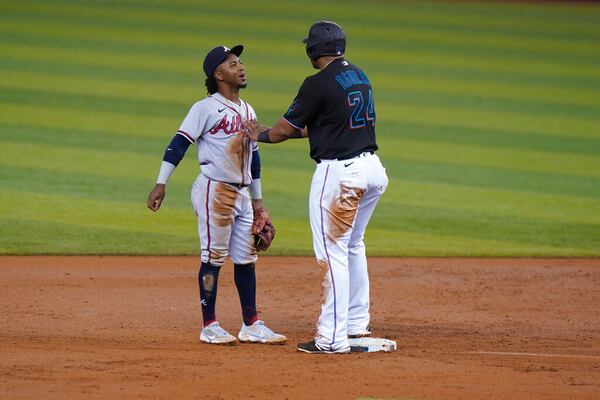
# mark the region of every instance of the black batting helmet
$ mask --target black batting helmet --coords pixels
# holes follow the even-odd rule
[[[323,56],[335,56],[344,55],[346,43],[346,38],[345,34],[340,26],[334,22],[328,21],[323,21],[313,24],[311,27],[307,38],[302,41],[306,44],[306,53],[313,61]]]

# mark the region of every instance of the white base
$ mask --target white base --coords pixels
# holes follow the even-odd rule
[[[354,338],[348,339],[351,347],[351,352],[379,352],[381,351],[386,352],[397,351],[397,345],[395,341],[381,338],[367,337],[361,338]]]

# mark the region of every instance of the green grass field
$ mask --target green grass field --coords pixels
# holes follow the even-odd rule
[[[215,45],[244,43],[249,86],[241,95],[253,105],[263,123],[273,124],[287,108],[304,77],[313,73],[300,41],[315,20],[332,19],[342,24],[348,36],[347,57],[366,71],[374,85],[380,153],[391,181],[365,236],[369,255],[460,256],[600,256],[600,7],[593,5],[376,1],[214,2],[192,0],[64,1],[0,1],[0,254],[198,254],[197,224],[189,200],[190,186],[198,172],[195,147],[190,149],[168,185],[167,198],[160,212],[153,215],[145,206],[147,193],[153,186],[164,149],[193,102],[205,96],[201,66],[205,53]],[[308,188],[315,164],[309,159],[307,141],[294,141],[275,146],[262,145],[263,191],[279,232],[270,254],[310,255],[312,251],[307,214]]]

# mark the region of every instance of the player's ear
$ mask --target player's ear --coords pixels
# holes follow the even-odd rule
[[[218,67],[217,69],[213,75],[216,81],[222,81],[224,80],[224,76]]]

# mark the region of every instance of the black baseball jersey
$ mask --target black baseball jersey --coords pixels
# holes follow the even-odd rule
[[[305,79],[296,97],[289,108],[284,117],[290,124],[299,129],[307,126],[310,145],[310,156],[317,161],[321,159],[344,159],[368,151],[374,152],[378,149],[375,138],[375,110],[372,89],[368,78],[361,70],[344,59],[340,58],[333,61],[324,69],[316,74]]]

